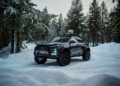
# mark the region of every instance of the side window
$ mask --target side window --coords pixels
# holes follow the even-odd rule
[[[72,41],[71,39],[70,44],[75,43],[76,43],[73,39]]]
[[[76,37],[77,42],[82,43],[83,41],[81,39],[77,38]]]
[[[82,43],[84,41],[77,39],[78,42]]]

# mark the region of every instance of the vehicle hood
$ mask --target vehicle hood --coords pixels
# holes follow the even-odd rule
[[[49,45],[68,45],[68,43],[64,43],[57,42],[53,43],[49,43]]]
[[[70,44],[66,43],[61,43],[55,42],[57,43],[53,43],[41,44],[37,44],[37,47],[42,47],[40,46],[45,47],[52,47],[50,48],[55,47],[66,47]]]

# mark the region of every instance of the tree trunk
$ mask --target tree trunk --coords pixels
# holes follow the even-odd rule
[[[20,37],[20,33],[21,32],[17,31],[16,36],[16,53],[18,53],[22,50],[20,50],[21,42]]]
[[[14,39],[15,37],[14,36],[15,32],[13,28],[11,31],[11,54],[15,53],[14,52]]]

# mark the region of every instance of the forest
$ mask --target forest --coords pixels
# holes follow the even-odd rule
[[[86,42],[92,45],[92,46],[96,46],[100,43],[102,43],[115,42],[120,43],[120,0],[113,0],[112,2],[113,4],[118,3],[111,10],[109,13],[104,0],[100,5],[98,0],[93,0],[91,4],[89,6],[89,14],[88,12],[86,16],[82,11],[84,10],[81,0],[72,0],[71,8],[68,10],[67,17],[65,18],[64,19],[62,14],[57,15],[49,13],[47,8],[46,6],[43,10],[39,10],[34,7],[38,6],[31,1],[33,0],[0,0],[0,50],[5,47],[9,45],[11,46],[10,52],[13,53],[18,53],[21,51],[22,47],[22,43],[23,41],[30,42],[47,42],[51,41],[51,39],[57,36],[65,36],[68,31],[69,30],[73,30],[75,35],[79,36],[80,37]]]

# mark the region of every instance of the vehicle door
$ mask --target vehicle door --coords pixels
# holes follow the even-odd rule
[[[78,52],[77,50],[78,54],[78,55],[82,55],[84,51],[83,52],[84,49],[83,48],[84,44],[83,41],[77,38],[76,37],[77,43],[77,48]]]
[[[78,56],[80,52],[79,53],[80,48],[77,42],[77,40],[70,40],[69,44],[70,46],[70,50],[71,56]]]

